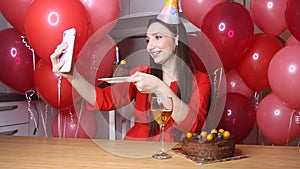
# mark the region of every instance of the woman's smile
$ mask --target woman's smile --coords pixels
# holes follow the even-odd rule
[[[151,55],[153,59],[157,58],[158,56],[161,52],[161,50],[154,50],[156,51],[151,51],[150,54]]]

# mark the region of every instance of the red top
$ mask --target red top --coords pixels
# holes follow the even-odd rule
[[[129,130],[124,139],[131,140],[146,140],[159,141],[159,135],[153,137],[149,137],[150,127],[151,112],[150,111],[150,101],[149,99],[151,95],[139,92],[133,83],[119,83],[103,88],[96,87],[97,96],[96,100],[97,104],[93,109],[98,109],[103,111],[107,111],[116,109],[129,104],[133,100],[135,100],[134,109],[134,117],[135,123],[133,127]],[[190,101],[188,105],[190,109],[187,115],[183,121],[178,124],[176,124],[172,118],[165,125],[165,141],[169,142],[173,142],[176,136],[175,128],[183,132],[184,133],[190,131],[199,133],[204,125],[206,117],[208,110],[208,106],[210,99],[210,94],[211,88],[209,76],[205,73],[197,71],[194,75],[194,79],[192,87],[192,93]],[[146,73],[150,73],[149,67],[145,65],[141,65],[131,71],[131,75],[132,74],[137,71]],[[177,82],[172,82],[169,87],[177,94]]]

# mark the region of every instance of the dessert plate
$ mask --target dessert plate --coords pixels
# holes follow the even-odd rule
[[[129,76],[125,76],[123,77],[119,77],[105,78],[98,78],[99,81],[106,81],[108,83],[119,83],[126,82],[130,82],[131,77]]]

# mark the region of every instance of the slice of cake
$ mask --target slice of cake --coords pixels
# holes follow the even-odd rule
[[[121,59],[120,64],[118,64],[114,65],[113,73],[113,77],[117,77],[128,76],[130,75],[130,68],[128,64],[127,65],[125,60],[122,60]]]
[[[212,132],[208,134],[205,133],[207,132],[201,132],[201,134],[193,133],[191,136],[191,133],[187,133],[186,137],[182,140],[182,148],[184,152],[188,155],[193,157],[199,160],[204,160],[209,161],[222,159],[234,156],[235,148],[235,144],[234,137],[230,136],[229,132],[227,131],[220,132],[216,132],[216,130],[212,130]]]

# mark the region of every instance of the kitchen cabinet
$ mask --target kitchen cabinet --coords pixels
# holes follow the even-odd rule
[[[120,42],[120,41],[130,37],[138,37],[145,36],[147,24],[148,24],[149,19],[150,19],[156,16],[155,15],[159,14],[165,2],[164,0],[150,0],[152,1],[146,0],[121,0],[120,2],[121,6],[120,15],[118,22],[110,33],[110,34],[116,42]],[[198,28],[188,21],[184,16],[182,12],[180,12],[180,16],[182,19],[182,21],[185,26],[188,33],[195,33],[199,31],[199,28]]]
[[[9,135],[29,136],[29,116],[27,112],[27,102],[25,101],[8,101],[6,102],[0,102],[0,134]]]
[[[120,17],[133,16],[144,16],[157,14],[161,9],[163,6],[165,2],[164,0],[150,0],[152,1],[146,0],[120,0],[121,9],[120,13]]]
[[[43,101],[34,96],[30,98],[28,103],[26,96],[24,94],[16,93],[0,93],[0,135],[6,135],[29,136],[51,136],[51,124],[54,117],[56,113],[51,107],[46,105]]]
[[[121,9],[120,13],[120,17],[125,17],[129,15],[130,17],[137,16],[145,16],[154,15],[160,12],[165,2],[165,0],[120,0]],[[250,0],[235,0],[233,1],[243,5],[248,9],[250,9]],[[179,9],[181,12],[180,2],[179,4]]]
[[[146,0],[130,0],[130,15],[151,15],[159,13],[163,6],[165,2],[164,0],[150,0],[152,1]]]

